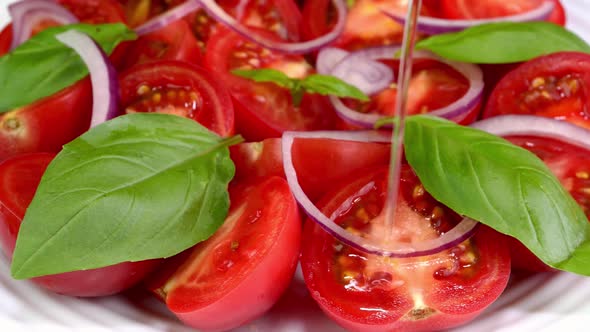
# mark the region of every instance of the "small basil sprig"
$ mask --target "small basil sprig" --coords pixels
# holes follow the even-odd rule
[[[560,26],[546,22],[528,22],[524,23],[508,22],[497,22],[479,25],[458,32],[435,35],[420,41],[416,44],[416,48],[429,50],[447,59],[463,62],[486,64],[510,63],[526,61],[539,56],[561,51],[576,51],[590,53],[590,46],[574,33]]]
[[[417,115],[407,118],[405,132],[405,154],[408,161],[419,177],[428,192],[441,202],[460,214],[473,218],[505,234],[515,237],[524,244],[545,263],[556,268],[584,275],[590,275],[590,224],[582,210],[543,162],[532,153],[501,138],[473,128],[461,126],[447,120],[430,116]]]
[[[256,69],[254,70],[233,70],[232,74],[259,82],[270,82],[290,90],[293,100],[293,106],[299,106],[305,92],[312,93],[316,93],[322,95],[332,95],[340,97],[345,97],[357,99],[367,102],[370,98],[357,88],[333,76],[317,74],[313,74],[301,79],[291,78],[284,73],[274,69]]]
[[[85,24],[75,24],[48,28],[32,37],[14,50],[0,58],[0,108],[0,112],[6,112],[24,106],[42,98],[49,96],[71,85],[84,77],[89,73],[87,67],[75,51],[58,41],[55,37],[58,34],[70,29],[75,29],[88,35],[94,39],[106,53],[110,54],[121,41],[136,39],[136,34],[122,23],[97,25]]]
[[[223,139],[192,120],[172,115],[152,113],[137,113],[119,117],[97,126],[65,146],[48,167],[20,227],[12,264],[12,276],[19,279],[71,271],[97,268],[129,261],[138,261],[172,256],[207,238],[222,224],[229,208],[228,183],[234,175],[234,166],[229,156],[228,146],[237,142],[239,138]]]

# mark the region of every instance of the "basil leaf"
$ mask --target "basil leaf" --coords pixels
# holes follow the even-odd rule
[[[138,261],[172,256],[207,238],[222,224],[229,207],[227,186],[235,171],[227,147],[233,141],[223,140],[194,121],[177,116],[153,113],[138,113],[119,117],[99,125],[65,146],[48,167],[24,218],[18,236],[12,264],[12,276],[20,279],[77,270],[92,269],[129,261]]]
[[[89,73],[87,67],[75,51],[58,41],[54,36],[71,28],[87,34],[95,40],[108,55],[121,41],[135,39],[135,33],[127,28],[123,23],[98,25],[79,24],[54,27],[46,29],[32,37],[11,52],[0,58],[0,112],[6,112],[29,104],[44,97],[49,96],[71,85],[84,77]]]
[[[414,116],[407,119],[405,133],[405,151],[407,159],[430,194],[438,200],[460,214],[468,216],[493,228],[500,232],[517,238],[543,261],[553,267],[585,275],[590,275],[590,224],[581,209],[543,162],[532,153],[503,139],[476,129],[457,125],[450,121],[428,116]]]
[[[278,70],[270,69],[266,69],[246,70],[232,70],[232,74],[258,82],[269,82],[286,88],[291,89],[295,86],[294,80],[290,78],[284,73]]]
[[[526,61],[541,55],[563,51],[576,51],[590,53],[590,46],[583,40],[575,34],[560,26],[546,22],[529,22],[525,23],[503,22],[497,22],[475,26],[459,32],[436,35],[420,41],[416,44],[416,49],[427,49],[447,59],[464,62],[487,64],[512,63]]]
[[[370,99],[363,92],[356,87],[347,83],[336,77],[332,76],[317,74],[307,76],[307,77],[302,80],[301,85],[307,92],[320,94],[321,95],[332,95],[340,97],[348,97],[357,99],[363,101],[367,101]]]

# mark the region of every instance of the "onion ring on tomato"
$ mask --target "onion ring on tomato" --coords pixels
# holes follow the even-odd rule
[[[254,32],[247,27],[241,24],[214,1],[212,0],[187,0],[190,1],[196,1],[200,2],[203,8],[209,15],[213,17],[219,22],[227,26],[249,40],[270,49],[292,54],[300,54],[307,53],[319,49],[337,39],[342,33],[345,27],[347,12],[346,2],[342,0],[331,0],[335,8],[337,17],[337,21],[331,31],[317,38],[308,41],[298,42],[284,42],[268,39]]]
[[[91,128],[103,122],[113,118],[117,115],[120,96],[119,87],[119,83],[116,70],[103,50],[98,46],[94,40],[87,35],[76,30],[70,30],[56,35],[56,39],[77,52],[88,68],[92,86],[93,104],[92,109]]]
[[[11,4],[8,8],[12,21],[13,36],[10,48],[12,50],[31,37],[34,27],[38,24],[44,21],[51,20],[63,25],[68,24],[77,23],[78,19],[68,10],[64,7],[50,0],[24,0]]]
[[[441,58],[427,51],[417,51],[413,53],[415,59],[433,59],[449,66],[469,80],[469,88],[463,96],[447,106],[430,111],[429,114],[458,122],[466,118],[474,107],[481,102],[484,85],[482,71],[477,65],[452,61]],[[388,46],[363,49],[350,54],[341,60],[327,74],[334,75],[351,84],[358,84],[359,80],[363,75],[356,70],[363,63],[376,62],[381,59],[391,59],[399,53],[399,47]],[[358,112],[346,106],[339,97],[330,96],[330,100],[338,115],[347,122],[367,128],[372,128],[378,120],[386,117],[380,114],[362,113]],[[377,79],[377,75],[365,75],[366,82],[362,85],[366,91],[379,91],[380,89],[370,89],[364,85],[378,84],[383,89],[393,82],[393,74],[391,74],[391,80],[387,82]],[[384,71],[381,79],[389,77]],[[346,77],[345,72],[351,73],[351,77]]]
[[[477,228],[478,222],[466,217],[452,229],[435,239],[425,241],[418,243],[405,244],[393,243],[389,244],[378,243],[349,232],[334,222],[334,220],[321,212],[303,191],[299,183],[297,174],[292,160],[291,149],[295,138],[322,138],[363,142],[377,142],[390,143],[390,134],[377,131],[316,131],[314,132],[285,132],[282,137],[282,149],[283,165],[287,181],[295,198],[311,219],[317,222],[320,226],[339,240],[348,245],[368,253],[384,256],[395,257],[413,257],[430,255],[444,250],[453,247],[471,237]]]
[[[505,22],[519,22],[542,21],[546,20],[551,14],[555,6],[553,2],[549,1],[544,1],[540,6],[532,10],[519,14],[495,18],[479,19],[463,19],[459,20],[455,19],[446,19],[422,16],[418,18],[417,27],[418,31],[429,35],[460,31],[470,27],[486,23]],[[405,14],[403,13],[384,11],[384,13],[398,23],[404,24],[406,19]]]

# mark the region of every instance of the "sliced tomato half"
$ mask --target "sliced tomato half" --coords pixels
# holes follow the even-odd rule
[[[187,324],[201,330],[227,330],[241,325],[265,313],[279,298],[291,281],[298,259],[301,235],[301,224],[296,203],[285,180],[278,177],[267,177],[254,184],[233,184],[230,188],[231,207],[225,222],[211,238],[186,252],[181,257],[181,265],[176,261],[162,271],[148,286],[164,299],[169,309]]]
[[[497,299],[506,286],[510,272],[510,256],[503,236],[488,228],[482,226],[473,237],[451,248],[430,256],[398,259],[366,254],[339,242],[313,221],[306,221],[304,228],[301,262],[304,278],[311,294],[326,314],[343,327],[356,331],[422,331],[443,330],[469,321]],[[357,177],[338,191],[325,196],[319,207],[325,215],[336,214],[334,220],[347,230],[377,241],[417,242],[435,238],[451,228],[462,218],[436,201],[426,192],[411,169],[407,166],[402,169],[400,197],[396,211],[395,223],[392,229],[387,229],[381,214],[386,197],[387,179],[387,168],[381,168]]]
[[[155,112],[173,114],[193,119],[223,137],[231,136],[234,131],[234,115],[232,102],[229,94],[225,87],[216,79],[215,75],[204,68],[179,61],[156,61],[133,66],[119,75],[121,90],[121,102],[122,108],[126,113],[139,112]]]
[[[546,0],[519,0],[515,1],[493,0],[442,0],[441,5],[444,18],[457,19],[481,19],[507,16],[520,14],[534,9],[540,6]],[[552,0],[555,5],[554,9],[547,21],[549,21],[563,26],[566,20],[564,8],[559,0]]]

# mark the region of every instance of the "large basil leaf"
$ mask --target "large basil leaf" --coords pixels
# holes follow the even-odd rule
[[[24,106],[42,98],[49,96],[71,85],[84,77],[89,73],[87,67],[76,52],[56,39],[55,35],[70,29],[74,29],[89,35],[101,46],[105,53],[110,54],[121,41],[134,39],[136,37],[134,32],[121,23],[100,25],[80,24],[52,27],[37,34],[11,52],[0,58],[0,112],[6,112]]]
[[[468,216],[504,233],[517,238],[542,260],[550,266],[585,275],[590,275],[590,225],[582,210],[543,162],[532,153],[496,136],[471,128],[458,125],[447,120],[426,116],[408,117],[405,133],[405,149],[407,160],[414,169],[426,188],[434,197],[460,214]]]
[[[543,55],[561,51],[576,51],[590,53],[590,46],[578,36],[562,27],[548,22],[529,22],[525,23],[503,22],[499,22],[475,26],[459,32],[449,33],[432,36],[417,43],[416,49],[427,49],[447,59],[463,62],[492,64],[522,62]]]
[[[173,115],[138,113],[120,117],[97,126],[64,147],[48,167],[22,223],[17,240],[12,266],[12,276],[20,279],[69,271],[97,268],[128,261],[138,261],[172,256],[207,238],[222,224],[229,207],[227,186],[235,171],[227,147],[231,140],[223,140],[194,121]]]

